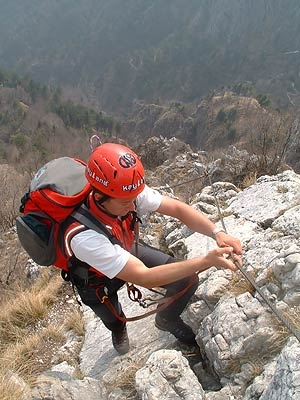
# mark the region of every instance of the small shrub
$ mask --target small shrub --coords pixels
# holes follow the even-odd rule
[[[230,142],[234,142],[236,138],[236,129],[234,128],[230,128],[227,134],[227,137]]]
[[[233,122],[236,119],[237,111],[235,108],[231,108],[228,112],[227,116],[228,120],[229,121]]]
[[[240,185],[242,189],[246,188],[256,183],[257,179],[257,175],[255,171],[253,172],[249,172],[243,179]]]
[[[226,121],[227,119],[227,115],[225,111],[223,110],[225,109],[221,109],[218,113],[216,117],[217,121],[220,123],[222,123]]]
[[[262,107],[266,107],[270,106],[271,102],[270,98],[267,95],[263,94],[258,94],[256,97],[256,99]]]

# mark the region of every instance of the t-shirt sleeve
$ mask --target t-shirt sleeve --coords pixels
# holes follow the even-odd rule
[[[122,270],[129,259],[130,253],[117,244],[114,244],[104,235],[89,229],[75,235],[70,242],[71,248],[75,256],[75,257],[91,266],[109,278],[112,279]]]
[[[158,209],[160,205],[162,200],[162,196],[157,190],[153,189],[146,185],[144,189],[138,196],[136,200],[137,212],[140,217],[150,212],[154,212]]]

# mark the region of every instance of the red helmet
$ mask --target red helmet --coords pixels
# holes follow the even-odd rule
[[[92,187],[110,197],[117,198],[131,198],[141,193],[145,185],[145,177],[144,168],[138,156],[130,149],[122,145],[113,143],[105,143],[94,149],[88,161],[85,174]]]

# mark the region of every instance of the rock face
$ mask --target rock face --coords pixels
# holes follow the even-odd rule
[[[195,358],[195,349],[188,349],[179,345],[169,333],[159,331],[154,327],[153,316],[128,324],[131,347],[129,354],[120,357],[112,347],[110,334],[89,309],[84,310],[86,326],[85,340],[79,357],[83,380],[76,379],[71,367],[65,363],[44,374],[38,385],[26,399],[105,399],[109,400],[142,399],[227,400],[231,399],[262,400],[299,400],[300,393],[299,368],[300,344],[280,322],[253,288],[240,272],[234,272],[212,269],[199,274],[200,284],[183,318],[193,327],[202,355]],[[192,198],[192,206],[204,212],[221,226],[218,211],[213,201],[215,197],[220,200],[220,209],[227,231],[241,239],[244,249],[243,268],[255,281],[260,290],[289,321],[297,330],[299,326],[300,270],[299,222],[300,192],[300,176],[289,170],[275,176],[263,176],[245,190],[239,191],[232,183],[220,182],[214,183],[215,193],[209,185]],[[191,232],[170,218],[157,216],[148,220],[143,239],[152,243],[153,228],[159,224],[166,245],[176,255],[191,258],[205,253],[216,245],[213,240]],[[123,288],[120,292],[120,299],[128,316],[143,313],[129,300]]]
[[[265,374],[256,378],[253,383],[246,391],[245,396],[245,400],[249,400],[259,398],[260,400],[279,399],[285,399],[290,400],[299,398],[300,393],[299,370],[299,360],[300,352],[299,343],[294,339],[290,339],[278,358],[277,363],[273,363],[265,368],[267,372],[268,376]],[[271,383],[265,388],[264,378]]]
[[[178,351],[172,350],[161,350],[152,354],[146,363],[145,367],[141,368],[136,374],[136,388],[140,398],[146,398],[150,400],[161,399],[180,400],[178,399],[193,400],[205,400],[205,394],[196,376],[189,367],[188,362]]]

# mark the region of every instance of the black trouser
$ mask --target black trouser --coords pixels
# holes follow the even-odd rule
[[[105,304],[101,303],[96,293],[97,286],[97,280],[95,279],[94,283],[83,284],[81,280],[75,278],[74,281],[80,295],[82,302],[89,306],[101,319],[105,326],[110,330],[116,329],[122,325],[122,322],[115,317]],[[137,254],[138,258],[149,268],[159,265],[176,262],[176,259],[154,248],[143,244],[139,244]],[[163,310],[159,312],[162,317],[172,319],[180,315],[186,306],[191,297],[194,293],[198,286],[198,279],[196,276],[194,283],[185,293]],[[120,316],[125,316],[124,315],[121,305],[118,300],[118,296],[117,292],[125,283],[125,282],[117,278],[110,279],[104,276],[98,283],[100,284],[104,284],[108,291],[108,296],[110,301],[118,312]],[[168,297],[182,290],[189,284],[191,277],[188,277],[170,284],[165,285],[166,292],[165,296]],[[132,250],[132,254],[136,256],[135,245]]]

